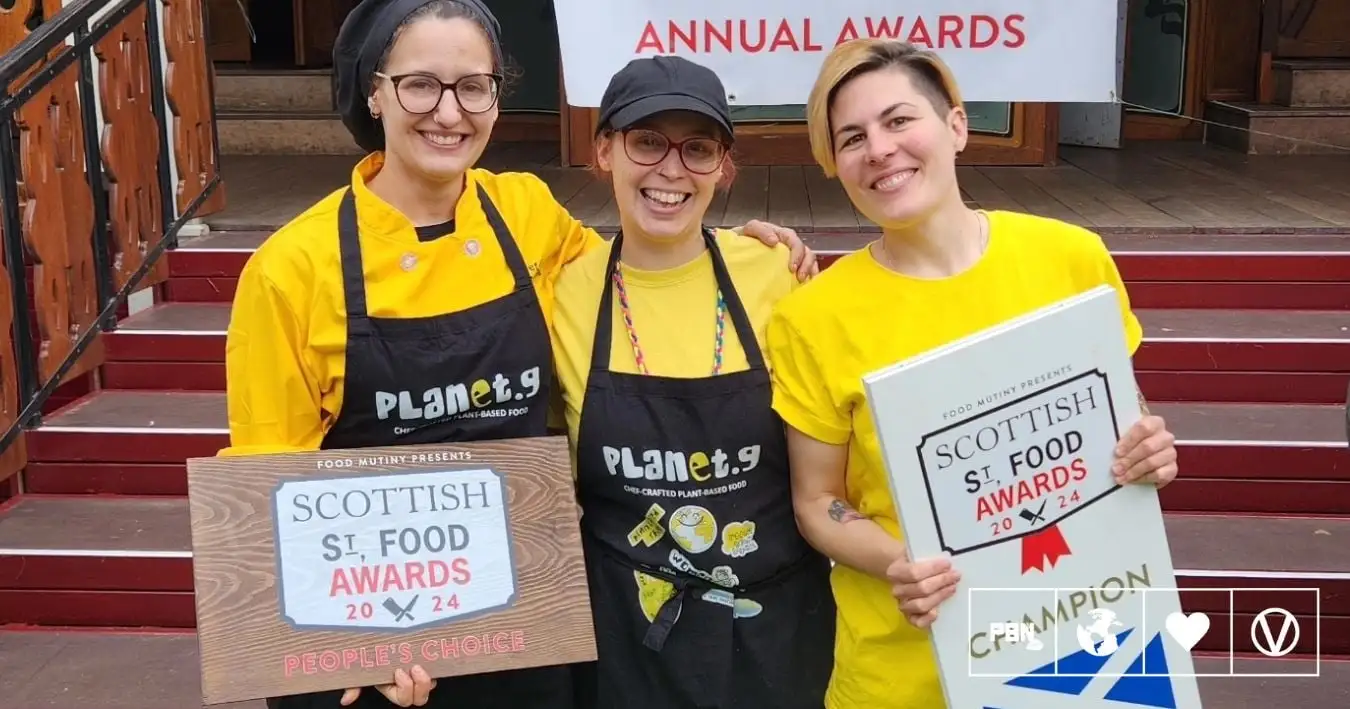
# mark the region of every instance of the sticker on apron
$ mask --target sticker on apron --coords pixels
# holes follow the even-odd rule
[[[686,505],[675,510],[670,519],[669,526],[671,536],[682,549],[692,554],[700,554],[713,546],[717,539],[717,523],[712,513],[705,508],[695,505]]]
[[[752,521],[728,523],[722,530],[722,554],[735,558],[741,558],[759,549],[755,536],[756,524]]]
[[[627,538],[630,545],[635,547],[640,543],[649,547],[662,539],[666,533],[661,521],[665,514],[665,510],[658,504],[653,503],[642,520],[630,531]]]
[[[733,617],[737,619],[746,618],[752,618],[760,614],[764,608],[757,602],[747,598],[738,598],[728,591],[720,589],[709,589],[702,594],[702,600],[733,608]]]
[[[720,589],[709,589],[702,594],[702,600],[734,608],[735,600],[734,595],[727,591]]]
[[[654,622],[657,614],[665,603],[676,594],[674,586],[671,582],[637,571],[633,572],[638,591],[638,599],[640,608],[643,614],[649,622]]]
[[[759,603],[753,600],[746,598],[736,598],[734,604],[734,618],[739,619],[756,617],[762,612],[763,606]]]
[[[715,566],[710,574],[694,566],[691,560],[678,550],[672,549],[669,554],[669,562],[674,569],[724,587],[735,587],[740,585],[740,580],[730,566],[724,565]]]

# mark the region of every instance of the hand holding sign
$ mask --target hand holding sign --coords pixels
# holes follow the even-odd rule
[[[1112,472],[1118,484],[1141,483],[1153,483],[1160,489],[1175,479],[1178,469],[1174,435],[1168,430],[1161,416],[1147,415],[1137,421],[1120,440],[1114,452],[1117,459],[1113,465]]]
[[[866,393],[886,463],[891,499],[911,558],[951,557],[963,576],[952,595],[941,602],[941,620],[917,613],[935,607],[922,583],[895,584],[908,623],[924,628],[934,650],[946,706],[1040,709],[1050,706],[1144,705],[1194,709],[1202,707],[1190,651],[1203,620],[1166,620],[1182,610],[1156,486],[1176,476],[1175,442],[1163,422],[1142,408],[1127,342],[1134,327],[1121,327],[1122,299],[1116,289],[1105,285],[865,376]],[[1040,638],[1041,652],[1032,651],[1031,638]]]
[[[892,585],[892,593],[899,602],[901,612],[909,623],[919,628],[927,628],[937,619],[939,604],[955,595],[956,584],[960,579],[960,572],[952,568],[950,559],[945,557],[932,558],[911,562],[907,551],[888,568],[887,575]]]
[[[420,665],[414,665],[410,673],[400,668],[395,671],[394,683],[375,687],[390,702],[400,707],[423,706],[428,703],[430,691],[436,687],[437,681],[431,678]],[[361,692],[361,688],[350,688],[345,691],[340,701],[340,706],[349,706],[356,702]]]

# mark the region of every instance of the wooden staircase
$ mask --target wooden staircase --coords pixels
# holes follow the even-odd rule
[[[1204,118],[1215,123],[1206,126],[1205,141],[1254,155],[1325,154],[1350,154],[1350,59],[1281,59],[1273,62],[1274,102],[1269,104],[1246,102],[1211,101],[1206,105]]]
[[[1320,642],[1322,677],[1202,678],[1208,708],[1344,706],[1350,683],[1350,656],[1350,472],[1344,403],[1350,376],[1350,235],[1107,235],[1145,329],[1145,341],[1136,358],[1140,386],[1179,437],[1182,477],[1162,493],[1169,537],[1186,609],[1210,613],[1214,628],[1197,649],[1203,672],[1227,672],[1230,618],[1238,668],[1274,675],[1309,673]],[[257,232],[216,232],[189,240],[168,256],[170,276],[157,305],[132,315],[107,337],[101,389],[61,408],[28,436],[31,463],[23,477],[25,493],[0,507],[0,627],[61,628],[72,649],[102,642],[116,652],[173,656],[185,683],[195,689],[195,642],[189,637],[163,638],[145,631],[190,633],[195,624],[184,459],[212,455],[227,444],[223,362],[225,333],[238,272],[266,234]],[[1248,630],[1255,614],[1272,605],[1288,609],[1302,620],[1302,636],[1295,654],[1275,660],[1257,655]],[[862,235],[814,235],[812,244],[830,260],[865,243]],[[193,691],[184,691],[175,706],[196,706]],[[109,636],[110,630],[130,628],[142,634]],[[99,631],[70,636],[70,628]],[[1206,589],[1246,588],[1234,594]]]
[[[295,69],[273,70],[241,68],[218,68],[216,78],[217,128],[222,155],[362,155],[361,151],[343,125],[333,103],[331,69]]]

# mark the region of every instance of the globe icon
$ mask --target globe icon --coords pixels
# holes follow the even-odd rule
[[[678,508],[672,515],[668,524],[673,539],[686,551],[693,554],[699,554],[710,548],[716,542],[718,530],[716,521],[711,512],[701,506],[688,505]]]
[[[1110,655],[1118,649],[1116,635],[1110,628],[1123,626],[1118,621],[1114,612],[1098,608],[1089,612],[1090,622],[1087,626],[1079,625],[1076,630],[1079,644],[1082,649],[1092,655],[1102,657]]]

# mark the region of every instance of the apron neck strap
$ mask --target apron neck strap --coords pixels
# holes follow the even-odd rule
[[[498,242],[507,264],[514,278],[515,290],[521,290],[532,287],[531,278],[519,248],[509,228],[482,185],[476,184],[476,191],[485,216]]]
[[[339,208],[338,233],[346,312],[349,323],[365,323],[368,313],[363,262],[359,238],[359,228],[354,193],[349,187],[341,200]]]
[[[712,230],[704,228],[702,233],[713,267],[716,282],[726,304],[727,312],[731,319],[748,364],[752,370],[765,368],[764,358],[748,316],[735,288]],[[593,371],[608,371],[610,366],[612,345],[614,280],[622,249],[623,234],[621,229],[612,240],[596,321],[596,330],[592,348],[591,367]]]
[[[359,237],[359,228],[354,193],[349,187],[340,202],[338,220],[338,233],[346,308],[349,322],[364,322],[368,317],[364,269]],[[507,265],[514,278],[514,291],[532,287],[529,272],[525,265],[521,252],[503,218],[481,184],[476,184],[476,191],[485,216],[498,242]]]

